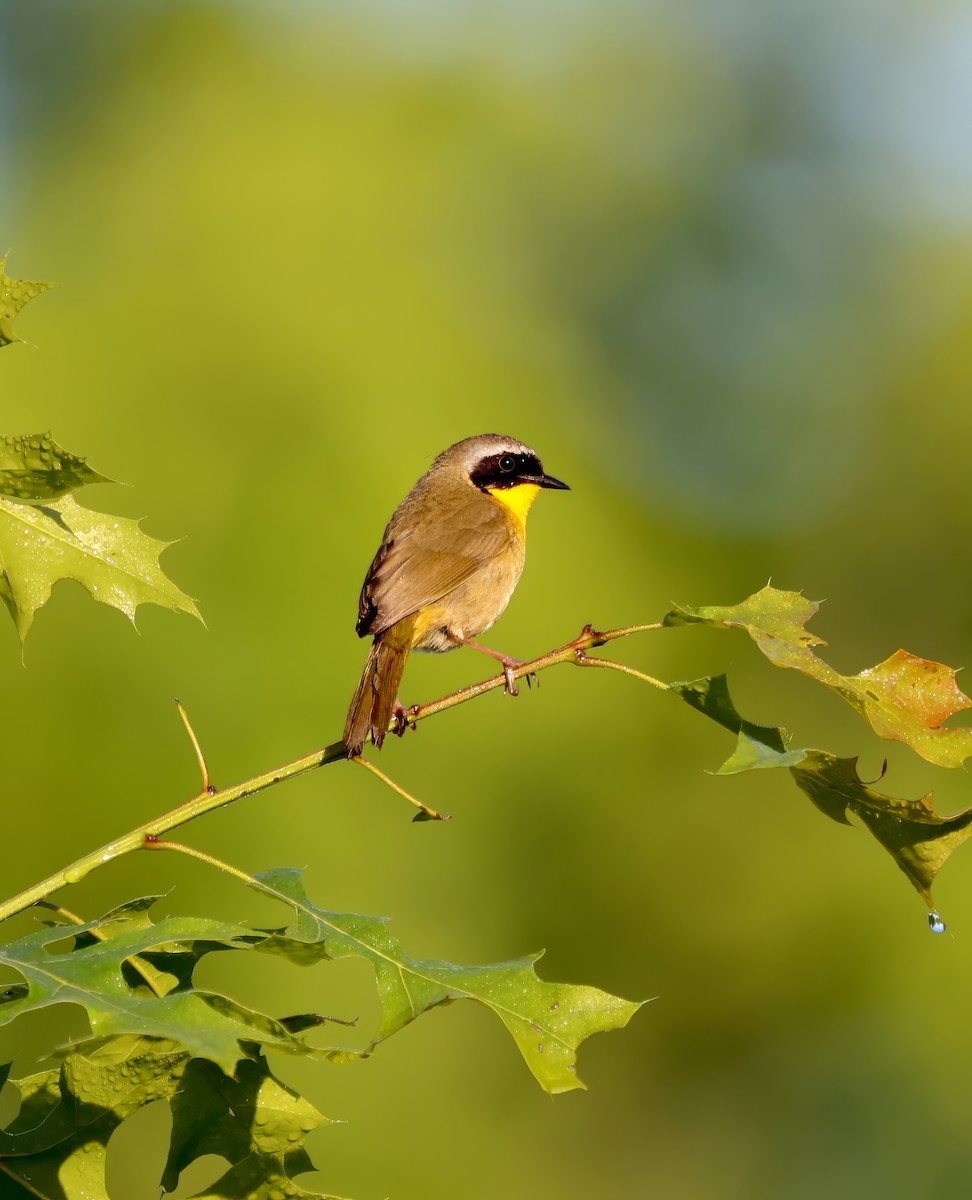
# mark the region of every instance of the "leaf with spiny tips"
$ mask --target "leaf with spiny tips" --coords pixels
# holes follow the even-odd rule
[[[55,285],[51,283],[16,279],[8,276],[5,271],[6,257],[0,259],[0,348],[21,340],[13,329],[13,323],[18,314],[29,301]]]

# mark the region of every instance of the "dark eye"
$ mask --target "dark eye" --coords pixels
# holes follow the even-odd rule
[[[515,470],[516,462],[514,458],[510,455],[503,455],[499,460],[498,465],[500,472],[509,473]]]

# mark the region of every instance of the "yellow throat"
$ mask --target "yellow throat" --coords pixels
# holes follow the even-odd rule
[[[523,483],[507,488],[488,488],[487,491],[510,512],[515,519],[521,533],[525,532],[526,518],[530,508],[540,490],[538,485],[530,483]]]

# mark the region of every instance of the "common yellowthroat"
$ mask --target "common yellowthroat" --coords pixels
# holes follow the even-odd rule
[[[375,746],[380,748],[393,715],[404,731],[404,710],[398,698],[399,686],[410,649],[445,652],[464,645],[486,653],[503,664],[507,691],[517,694],[512,669],[521,663],[472,640],[492,626],[505,609],[524,567],[526,516],[540,489],[569,490],[568,485],[545,473],[537,454],[525,444],[506,436],[487,434],[466,439],[443,451],[394,512],[364,582],[359,599],[358,636],[374,635],[374,642],[348,714],[344,737],[349,756],[357,756],[369,734]]]

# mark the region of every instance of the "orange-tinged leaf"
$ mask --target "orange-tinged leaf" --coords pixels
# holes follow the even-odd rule
[[[835,691],[862,714],[881,737],[905,743],[926,760],[942,767],[958,767],[972,755],[972,729],[966,727],[942,728],[942,723],[950,716],[972,705],[955,683],[956,672],[948,666],[899,650],[883,663],[850,676],[840,674],[815,654],[814,647],[827,644],[805,629],[804,625],[820,607],[798,593],[766,587],[740,604],[723,607],[680,608],[665,617],[665,625],[696,623],[745,630],[774,665],[795,669]]]
[[[959,727],[947,729],[939,728],[948,717],[972,706],[972,701],[957,687],[955,670],[943,664],[919,657],[899,649],[886,661],[853,677],[860,683],[866,714],[873,727],[882,737],[909,742],[917,720],[924,726],[924,739],[929,747],[934,747],[935,756],[932,760],[946,766],[958,766],[972,754],[972,729]]]

